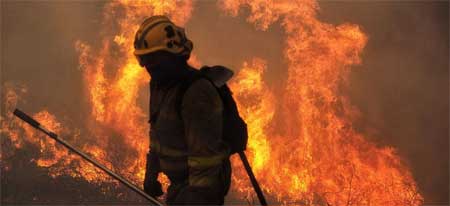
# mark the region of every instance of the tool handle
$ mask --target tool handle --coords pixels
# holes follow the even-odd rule
[[[261,189],[258,183],[254,174],[253,173],[247,158],[244,152],[242,151],[238,152],[238,153],[243,163],[249,177],[253,187],[256,193],[261,205],[266,206],[268,205]]]
[[[18,109],[15,109],[13,113],[13,114],[29,124],[34,127],[38,129],[40,128],[40,123],[39,123],[31,117],[26,114]]]
[[[111,170],[107,168],[86,154],[80,151],[62,139],[58,138],[58,136],[54,133],[41,126],[41,124],[23,112],[18,109],[15,109],[14,114],[15,115],[32,126],[41,131],[55,140],[59,143],[66,147],[66,148],[84,158],[84,159],[103,171],[129,188],[137,193],[151,202],[155,205],[161,206],[165,206],[154,198],[150,196],[146,193],[130,182],[124,178],[115,173]]]

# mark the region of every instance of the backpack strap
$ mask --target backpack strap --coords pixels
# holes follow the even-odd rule
[[[177,94],[175,101],[176,109],[179,117],[181,117],[181,111],[182,103],[184,96],[186,92],[193,83],[198,80],[202,78],[204,78],[203,77],[200,72],[196,71],[191,74],[191,76],[182,81],[182,82],[178,89]]]
[[[218,92],[222,100],[221,88],[225,86],[227,81],[234,75],[233,71],[225,67],[221,66],[212,66],[214,67],[203,66],[199,71],[195,71],[186,79],[182,82],[177,95],[176,100],[176,106],[178,114],[181,118],[181,108],[184,95],[190,86],[196,81],[200,79],[205,79],[211,82]]]
[[[154,103],[156,100],[151,97],[153,96],[150,96],[150,101],[149,108],[150,118],[148,122],[148,123],[153,124],[155,124],[159,116],[159,115],[161,108],[162,103],[164,103],[169,92],[168,91],[174,86],[176,86],[173,84],[171,85],[170,85],[164,90],[166,90],[161,98],[158,102]],[[153,82],[151,82],[150,85],[150,95],[153,95],[155,90],[156,84]],[[155,107],[157,109],[152,112],[151,107]]]

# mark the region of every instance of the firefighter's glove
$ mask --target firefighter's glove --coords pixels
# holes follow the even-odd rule
[[[160,183],[157,179],[158,175],[160,171],[159,159],[157,154],[150,151],[147,155],[147,160],[145,176],[144,183],[144,191],[149,195],[155,197],[161,196],[163,194]]]
[[[158,197],[162,195],[163,195],[162,187],[160,182],[157,180],[154,180],[150,181],[145,181],[144,184],[144,191],[149,195],[153,197]]]

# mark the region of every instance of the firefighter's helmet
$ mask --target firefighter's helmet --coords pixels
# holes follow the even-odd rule
[[[148,18],[142,23],[135,36],[134,47],[135,48],[134,55],[139,56],[162,50],[178,55],[183,56],[187,56],[188,59],[193,48],[192,42],[186,37],[184,29],[175,25],[170,19],[164,16],[153,16]]]

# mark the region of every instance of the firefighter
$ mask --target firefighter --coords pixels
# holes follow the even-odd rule
[[[144,185],[145,192],[154,197],[162,196],[161,184],[157,179],[159,173],[163,172],[170,179],[170,185],[167,192],[166,201],[167,205],[222,205],[229,188],[231,171],[229,162],[230,148],[222,139],[223,105],[221,98],[213,82],[205,79],[199,79],[192,83],[180,98],[180,91],[183,83],[191,77],[197,70],[188,65],[187,61],[193,48],[192,42],[187,38],[183,29],[177,26],[165,16],[154,16],[145,20],[137,31],[134,44],[134,53],[140,65],[146,69],[151,76],[150,87],[150,148],[148,153]],[[231,77],[218,77],[220,81],[225,81]]]

